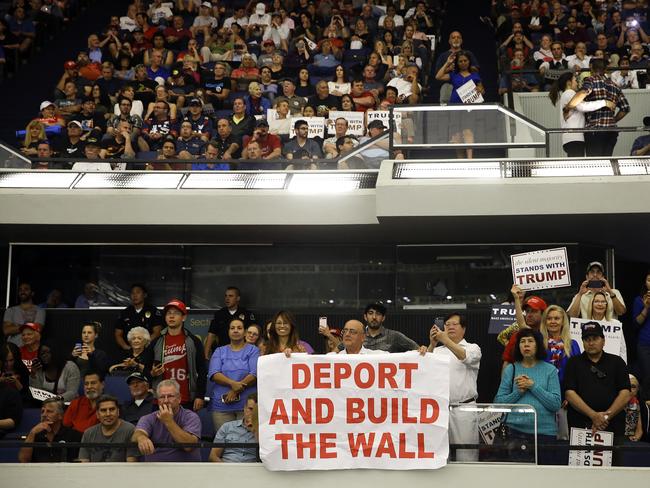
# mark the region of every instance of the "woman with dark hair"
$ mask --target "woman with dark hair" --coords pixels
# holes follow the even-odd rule
[[[95,112],[99,114],[104,115],[108,112],[110,112],[110,107],[112,107],[112,104],[108,95],[109,94],[104,93],[99,85],[96,84],[91,87],[91,95],[96,105]]]
[[[342,64],[335,67],[335,72],[333,76],[331,81],[328,82],[329,94],[339,97],[345,94],[349,94],[351,89],[351,84],[349,79]]]
[[[74,362],[66,360],[65,356],[61,349],[47,344],[41,344],[38,359],[32,362],[32,369],[29,381],[30,386],[50,392],[62,398],[64,402],[68,402],[77,397],[80,383],[80,373],[79,369]]]
[[[288,349],[294,352],[306,352],[313,355],[314,349],[307,343],[300,340],[295,319],[291,312],[285,311],[278,311],[271,321],[268,331],[269,338],[267,343],[262,346],[262,354],[270,354],[283,352]]]
[[[549,97],[553,105],[557,107],[559,101],[560,115],[560,123],[562,128],[571,129],[585,128],[585,119],[584,112],[591,112],[606,107],[612,110],[615,108],[615,103],[611,101],[603,100],[575,103],[574,100],[578,86],[577,78],[573,72],[568,72],[562,74],[551,87],[549,93]],[[562,138],[563,148],[568,157],[585,157],[584,133],[563,133]]]
[[[298,72],[298,82],[296,86],[295,94],[299,96],[307,98],[316,94],[315,88],[311,83],[310,77],[310,73],[306,67],[301,67]]]
[[[83,377],[86,371],[94,371],[100,373],[100,376],[104,377],[108,371],[109,365],[109,359],[106,352],[95,347],[95,341],[99,336],[102,326],[100,322],[93,321],[83,325],[81,333],[81,342],[76,343],[71,353],[73,360],[80,370],[81,377]]]
[[[15,389],[21,394],[23,401],[31,399],[29,391],[29,371],[22,361],[19,348],[13,343],[8,342],[0,347],[0,382],[7,386]]]
[[[174,56],[172,50],[166,48],[166,41],[163,33],[159,31],[153,35],[152,40],[153,47],[147,49],[144,53],[144,63],[147,67],[151,65],[151,57],[154,52],[159,52],[162,56],[162,63],[165,68],[171,68],[174,61]]]
[[[648,315],[650,308],[650,270],[645,275],[643,283],[638,296],[634,299],[632,311],[632,316],[639,329],[637,344],[637,354],[640,370],[641,385],[644,391],[650,395],[650,319]]]
[[[210,409],[215,430],[216,432],[224,423],[242,418],[248,395],[256,391],[257,362],[260,352],[256,346],[247,342],[244,322],[238,318],[234,318],[229,322],[228,333],[231,343],[217,348],[210,359],[208,377],[215,385],[211,396]]]
[[[557,434],[556,413],[561,408],[561,392],[557,370],[552,364],[545,362],[546,352],[542,335],[532,329],[521,329],[517,336],[517,347],[514,352],[515,362],[506,366],[502,375],[499,388],[494,403],[523,404],[534,406],[537,417],[537,442],[554,442]],[[505,424],[509,430],[508,441],[515,443],[519,446],[528,445],[529,449],[519,448],[513,450],[510,455],[514,457],[517,453],[524,453],[528,460],[534,451],[530,449],[534,439],[535,424],[533,415],[529,413],[509,412],[506,417]]]
[[[346,94],[348,95],[343,95],[341,98],[341,107],[343,111],[355,111],[355,106],[354,101],[350,94]]]

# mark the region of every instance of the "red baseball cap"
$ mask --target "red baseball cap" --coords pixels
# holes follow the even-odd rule
[[[524,308],[527,307],[531,308],[535,310],[544,311],[548,306],[544,300],[537,296],[529,296],[525,301]]]
[[[174,298],[168,302],[163,309],[165,313],[168,308],[174,307],[181,311],[183,315],[187,315],[187,308],[185,304],[181,300]]]
[[[26,328],[28,328],[36,332],[41,333],[41,325],[37,323],[27,322],[20,326],[20,332],[21,332]]]
[[[75,61],[69,60],[64,63],[64,69],[68,70],[77,68],[77,65]]]

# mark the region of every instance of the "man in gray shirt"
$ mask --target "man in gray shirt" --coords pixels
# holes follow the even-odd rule
[[[386,351],[392,353],[405,352],[418,349],[419,347],[417,343],[400,332],[383,327],[386,315],[386,308],[383,304],[377,303],[367,305],[364,311],[364,319],[366,323],[366,337],[363,345],[366,349]]]
[[[96,415],[100,423],[87,429],[83,434],[82,443],[129,443],[135,429],[133,425],[119,418],[119,404],[117,398],[107,395],[103,395],[97,401]],[[79,462],[137,462],[139,452],[137,448],[122,448],[102,447],[92,448],[82,447],[79,452]]]
[[[42,329],[45,323],[45,310],[39,307],[33,303],[33,293],[30,283],[23,282],[18,285],[18,296],[19,304],[6,309],[3,319],[3,332],[7,342],[12,342],[18,346],[22,346],[21,330],[20,327],[27,322],[38,323]]]

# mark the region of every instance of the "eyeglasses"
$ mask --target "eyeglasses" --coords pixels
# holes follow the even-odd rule
[[[343,335],[348,334],[355,335],[355,336],[359,334],[361,331],[354,329],[345,328],[341,331]]]
[[[602,379],[606,378],[607,374],[596,367],[597,366],[592,365],[590,369],[590,372],[596,374],[596,375],[598,379]]]

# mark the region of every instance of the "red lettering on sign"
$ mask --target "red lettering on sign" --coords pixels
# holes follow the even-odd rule
[[[335,450],[336,446],[337,433],[320,433],[320,459],[327,459],[336,458],[337,454]],[[332,449],[333,451],[329,450]]]
[[[399,459],[415,459],[416,453],[412,451],[407,451],[407,442],[405,433],[399,433]]]
[[[418,433],[417,436],[418,453],[417,455],[418,459],[426,459],[424,458],[433,459],[434,457],[434,452],[425,450],[425,439],[423,433]]]
[[[310,384],[311,380],[311,373],[308,365],[304,364],[292,364],[292,389],[304,389]]]
[[[288,459],[288,441],[293,439],[293,434],[285,433],[275,434],[275,440],[281,442],[281,453],[282,459]]]
[[[397,455],[392,437],[390,433],[386,432],[387,433],[383,433],[379,441],[379,444],[374,457],[380,457],[386,454],[391,458],[396,458]]]
[[[273,406],[269,421],[269,425],[273,425],[277,422],[281,422],[284,424],[288,424],[289,420],[286,409],[284,403],[282,399],[276,399]]]
[[[372,448],[374,444],[375,437],[375,433],[369,433],[367,437],[365,433],[361,433],[357,434],[353,433],[348,433],[348,440],[350,451],[353,457],[357,457],[360,449],[362,450],[364,457],[370,457]]]
[[[439,404],[435,399],[427,398],[422,398],[420,402],[420,423],[427,423],[432,424],[436,422],[439,416],[440,410]],[[429,413],[429,409],[432,411]]]

